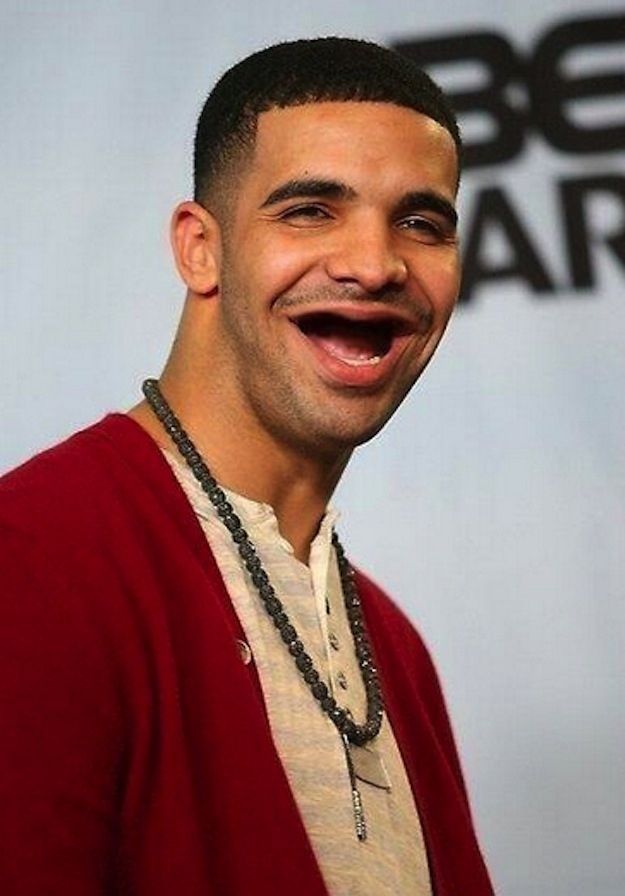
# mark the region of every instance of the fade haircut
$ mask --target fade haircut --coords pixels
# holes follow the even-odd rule
[[[412,61],[396,52],[367,41],[335,37],[326,37],[278,44],[254,53],[229,69],[216,84],[206,101],[198,120],[194,149],[194,199],[206,205],[223,192],[224,182],[254,149],[258,116],[267,110],[328,101],[385,102],[412,109],[429,117],[447,129],[455,143],[460,161],[461,140],[456,118],[449,102],[439,87]]]

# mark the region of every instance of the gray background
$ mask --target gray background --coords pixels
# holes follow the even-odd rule
[[[343,512],[341,528],[351,556],[387,587],[418,625],[436,657],[457,732],[481,840],[499,892],[511,896],[621,896],[625,891],[625,763],[623,605],[625,508],[624,443],[625,306],[622,267],[600,247],[596,252],[597,290],[536,298],[518,280],[481,288],[470,306],[459,311],[433,365],[387,429],[355,457],[335,499]],[[142,377],[159,373],[184,296],[170,260],[166,231],[172,206],[190,193],[192,132],[203,98],[218,74],[247,52],[279,39],[335,33],[386,41],[486,28],[498,31],[522,51],[531,48],[540,33],[565,17],[617,12],[617,6],[549,0],[535,9],[513,1],[459,0],[454,7],[437,2],[250,2],[223,5],[212,2],[2,2],[0,6],[2,153],[0,169],[0,373],[2,377],[0,470],[104,414],[136,403]],[[522,156],[507,164],[466,174],[461,210],[467,213],[480,185],[500,184],[513,200],[559,282],[566,280],[554,179],[588,173],[625,173],[625,153],[579,156],[557,153],[535,134]],[[623,209],[607,200],[592,207],[599,228],[623,226]],[[611,49],[611,68],[623,65],[623,46]],[[491,252],[506,252],[493,233]],[[599,64],[593,53],[579,64]]]

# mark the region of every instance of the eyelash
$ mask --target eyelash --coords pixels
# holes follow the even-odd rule
[[[400,219],[397,223],[401,230],[424,232],[431,237],[437,239],[445,239],[447,234],[444,226],[421,215],[416,214]],[[280,220],[288,221],[301,216],[313,221],[321,221],[332,218],[331,212],[323,206],[311,203],[289,207],[279,215]],[[418,226],[405,226],[413,224]]]
[[[289,208],[279,215],[281,219],[286,220],[299,215],[304,215],[312,218],[321,216],[326,217],[330,217],[329,212],[321,206],[313,204],[306,204]]]
[[[443,236],[444,234],[444,228],[438,223],[420,215],[415,215],[402,219],[398,224],[403,225],[417,224],[419,229],[424,229],[433,234]],[[411,226],[406,229],[413,229]]]

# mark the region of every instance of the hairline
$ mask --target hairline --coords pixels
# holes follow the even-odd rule
[[[235,133],[235,139],[232,140],[233,146],[228,152],[228,158],[221,162],[219,173],[211,180],[227,181],[231,184],[236,175],[242,175],[253,159],[257,145],[258,127],[260,115],[277,110],[295,108],[311,105],[364,103],[390,105],[413,112],[434,122],[448,134],[454,146],[456,158],[456,175],[455,192],[457,193],[461,177],[461,158],[460,147],[450,128],[433,116],[413,106],[390,99],[338,99],[328,98],[308,99],[294,101],[283,105],[276,103],[250,113],[242,119],[241,126]],[[196,190],[194,200],[217,218],[221,217],[218,208],[212,208],[213,203],[217,206],[223,206],[225,195],[231,197],[233,192],[238,192],[229,185],[224,188],[209,184],[201,190]],[[239,144],[237,149],[233,144]],[[225,220],[219,222],[225,225]]]

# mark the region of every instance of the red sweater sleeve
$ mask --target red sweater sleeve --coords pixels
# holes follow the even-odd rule
[[[115,823],[120,761],[120,720],[98,642],[93,636],[93,621],[89,619],[88,603],[70,589],[64,574],[66,556],[46,556],[46,546],[34,540],[28,532],[9,530],[0,523],[0,892],[6,896],[98,896],[112,891],[108,878],[114,865]]]

